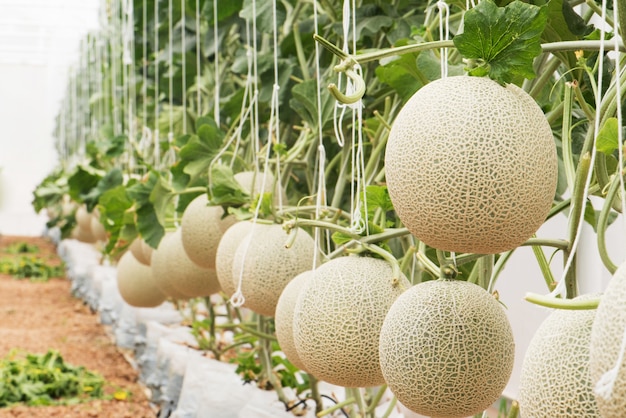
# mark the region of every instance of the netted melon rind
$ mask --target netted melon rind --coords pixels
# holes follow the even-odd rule
[[[320,379],[336,385],[348,387],[367,387],[376,386],[384,383],[379,361],[378,345],[381,326],[389,308],[393,303],[410,285],[407,279],[403,276],[394,284],[393,271],[388,262],[370,257],[347,256],[331,260],[317,268],[300,293],[294,312],[293,336],[297,353],[306,370]]]
[[[117,283],[120,294],[126,303],[135,307],[143,307],[147,308],[159,306],[164,301],[166,297],[156,286],[153,281],[151,269],[137,260],[129,250],[120,257],[117,267]]]
[[[300,292],[308,280],[313,276],[313,272],[309,270],[299,274],[286,285],[277,303],[274,321],[275,325],[276,337],[283,352],[289,361],[301,370],[305,370],[305,366],[301,361],[295,347],[293,333],[293,322],[295,306]]]
[[[236,289],[241,275],[241,291],[245,299],[243,306],[259,314],[270,316],[274,316],[277,302],[285,286],[297,275],[312,268],[314,259],[315,242],[305,230],[297,229],[296,236],[290,248],[284,247],[289,237],[281,225],[254,224],[246,237],[242,239],[233,257],[232,268],[233,283]]]
[[[136,260],[145,265],[150,267],[150,262],[151,254],[149,259],[147,258],[143,250],[143,246],[146,245],[141,238],[137,237],[133,241],[129,247],[129,251],[132,253]]]
[[[418,90],[399,113],[391,129],[385,155],[386,180],[393,205],[399,217],[412,234],[428,245],[442,250],[485,254],[497,253],[515,248],[532,236],[543,223],[551,207],[557,184],[557,156],[552,131],[541,109],[529,95],[514,85],[503,87],[488,78],[458,76],[435,80]]]
[[[189,298],[189,295],[184,294],[176,289],[172,284],[171,279],[171,271],[172,263],[171,254],[174,253],[176,245],[176,238],[172,232],[168,232],[161,240],[156,250],[152,253],[150,266],[155,284],[160,291],[168,297],[176,299],[185,299]]]
[[[220,287],[215,270],[201,267],[192,261],[188,256],[183,246],[182,239],[182,232],[180,228],[173,233],[173,242],[170,255],[170,265],[169,269],[170,273],[169,281],[176,291],[189,297],[205,297],[220,291]]]
[[[233,272],[232,268],[234,255],[240,243],[250,231],[252,227],[252,223],[247,221],[242,221],[235,224],[228,228],[221,239],[216,252],[216,269],[217,277],[223,292],[226,296],[231,297],[236,291],[236,285],[233,278]]]
[[[623,263],[614,274],[605,291],[597,310],[591,333],[590,348],[590,369],[591,379],[594,387],[603,375],[614,367],[619,357],[622,341],[626,326],[626,263]],[[623,418],[626,414],[626,361],[623,361],[618,369],[611,395],[608,399],[596,393],[596,401],[602,418]]]
[[[591,328],[597,310],[554,310],[541,324],[532,338],[525,355],[520,376],[518,401],[520,405],[520,415],[525,418],[578,418],[582,417],[591,418],[600,416],[594,396],[589,367]]]
[[[514,341],[510,324],[502,307],[495,298],[479,286],[464,281],[452,280],[437,280],[422,283],[413,287],[398,298],[385,318],[380,335],[380,358],[382,373],[390,389],[401,403],[413,411],[423,415],[441,418],[462,418],[481,412],[498,399],[507,383],[512,371],[514,360]]]
[[[208,206],[207,196],[203,194],[191,201],[185,210],[181,219],[182,241],[185,251],[190,259],[195,263],[201,267],[215,269],[215,258],[218,245],[223,234],[236,220],[232,215],[224,217],[224,209],[220,206]]]

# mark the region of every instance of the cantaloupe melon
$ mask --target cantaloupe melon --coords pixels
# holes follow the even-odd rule
[[[521,416],[525,418],[592,418],[600,416],[594,396],[592,382],[589,367],[591,329],[597,310],[554,310],[540,325],[530,342],[523,361],[519,386],[518,398]]]
[[[155,285],[160,291],[168,297],[176,299],[187,299],[191,296],[181,292],[174,287],[172,283],[172,260],[171,256],[175,251],[177,244],[177,239],[173,232],[168,232],[161,240],[156,250],[152,253],[150,266]]]
[[[293,335],[293,323],[295,306],[302,289],[310,278],[315,274],[310,270],[299,274],[286,285],[277,303],[274,321],[275,325],[276,337],[283,352],[289,361],[301,370],[305,370],[305,366],[301,361],[296,350]]]
[[[75,239],[81,242],[90,244],[96,242],[96,240],[92,233],[90,229],[86,230],[77,225],[72,229],[70,237]]]
[[[385,155],[386,180],[391,199],[398,216],[411,233],[429,246],[446,251],[490,254],[513,249],[531,237],[544,222],[552,204],[557,184],[557,156],[552,131],[541,109],[529,95],[514,85],[502,86],[488,78],[457,76],[433,81],[416,92],[398,114],[391,129]]]
[[[151,254],[149,259],[144,253],[143,248],[144,242],[140,237],[136,237],[133,241],[129,247],[129,250],[138,261],[146,266],[150,266],[150,262]]]
[[[170,265],[168,266],[169,274],[169,281],[175,290],[190,297],[202,297],[211,295],[220,291],[220,287],[215,270],[201,267],[192,261],[188,256],[184,249],[182,241],[182,234],[181,227],[173,233],[171,248],[169,253]]]
[[[235,293],[237,288],[233,278],[233,272],[232,268],[235,252],[243,239],[250,231],[252,227],[252,223],[247,221],[243,221],[234,224],[225,232],[220,241],[216,253],[216,269],[217,277],[223,292],[227,297],[231,297]]]
[[[312,268],[313,264],[315,246],[314,241],[307,232],[298,228],[295,232],[296,237],[290,248],[284,247],[289,236],[280,224],[254,224],[248,234],[240,243],[233,258],[232,269],[234,284],[236,289],[241,276],[241,290],[245,301],[243,306],[259,314],[270,316],[274,316],[276,305],[285,286],[297,275]]]
[[[240,172],[234,175],[235,180],[241,185],[244,190],[253,196],[260,193],[263,185],[263,172],[256,173],[253,171],[243,171],[245,172]],[[287,197],[284,189],[278,182],[274,187],[275,178],[272,173],[268,172],[266,176],[264,191],[264,193],[273,192],[274,197],[273,201],[276,206],[279,202],[279,192],[282,199],[283,204],[287,204]]]
[[[386,313],[393,303],[410,285],[404,275],[395,279],[392,268],[386,261],[369,257],[348,256],[334,259],[317,268],[300,293],[293,313],[293,337],[298,356],[305,369],[320,379],[336,385],[348,387],[369,387],[383,384],[384,380],[379,361],[379,335]]]
[[[87,210],[84,204],[82,204],[76,209],[75,216],[76,221],[79,227],[86,231],[91,231],[91,219],[92,215]]]
[[[118,263],[117,268],[117,282],[119,291],[122,297],[129,305],[137,307],[155,307],[159,305],[164,301],[166,297],[155,285],[150,267],[143,264],[136,260],[129,250],[123,254]]]
[[[100,213],[96,210],[94,210],[91,217],[90,224],[90,228],[94,237],[97,241],[106,242],[108,238],[105,227],[101,222],[100,217]]]
[[[207,196],[203,194],[195,198],[187,207],[184,212],[181,220],[182,242],[186,253],[191,260],[198,265],[204,268],[214,269],[216,252],[221,238],[224,233],[236,220],[232,214],[224,217],[224,209],[220,206],[208,206]]]
[[[595,387],[605,373],[612,371],[609,375],[609,384],[607,393],[595,391],[598,408],[603,418],[621,418],[626,416],[626,361],[623,356],[618,366],[618,361],[621,353],[624,335],[626,331],[626,263],[623,263],[614,274],[605,291],[598,308],[591,332],[590,347],[590,371],[592,383]]]
[[[458,418],[470,416],[483,411],[498,399],[507,383],[512,371],[514,359],[514,341],[511,328],[503,308],[495,298],[481,287],[464,281],[441,279],[416,285],[399,297],[391,307],[385,319],[380,333],[379,350],[382,373],[390,389],[401,403],[416,413],[437,418]]]

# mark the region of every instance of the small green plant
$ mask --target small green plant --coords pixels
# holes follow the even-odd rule
[[[5,248],[4,252],[10,254],[19,254],[38,253],[40,248],[36,245],[25,242],[14,242]]]
[[[65,362],[58,351],[50,350],[44,354],[23,354],[13,349],[7,356],[0,361],[0,407],[7,407],[15,404],[22,403],[32,406],[70,404],[76,404],[90,399],[101,398],[105,397],[104,389],[105,381],[103,377],[97,373],[88,370],[81,366],[74,366]]]
[[[8,274],[18,279],[28,278],[32,281],[44,282],[53,277],[61,277],[64,272],[64,265],[59,265],[53,266],[49,265],[42,259],[38,257],[21,255],[23,256],[15,258],[6,258],[0,259],[0,273],[4,274]]]

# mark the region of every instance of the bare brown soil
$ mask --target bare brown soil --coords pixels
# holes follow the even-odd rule
[[[54,406],[38,407],[16,406],[9,408],[0,408],[0,418],[16,417],[31,418],[75,417],[82,418],[105,417],[118,418],[153,418],[157,415],[148,402],[144,387],[138,383],[138,371],[133,368],[108,335],[104,326],[99,323],[98,314],[93,312],[81,301],[70,294],[70,281],[63,277],[50,279],[46,282],[32,282],[27,279],[16,279],[10,276],[0,274],[0,357],[5,357],[12,349],[17,348],[33,353],[42,354],[51,349],[59,351],[66,362],[76,366],[83,366],[104,376],[108,383],[107,390],[108,395],[120,390],[130,393],[126,400],[96,400],[72,406]],[[51,265],[60,263],[55,246],[46,239],[37,237],[16,237],[0,236],[0,258],[15,256],[4,252],[7,246],[15,242],[25,242],[39,246],[38,257],[50,260]]]

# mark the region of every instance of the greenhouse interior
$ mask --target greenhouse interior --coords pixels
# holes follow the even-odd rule
[[[626,0],[0,0],[0,117],[5,131],[0,150],[0,417],[309,418],[626,418],[626,144]]]

